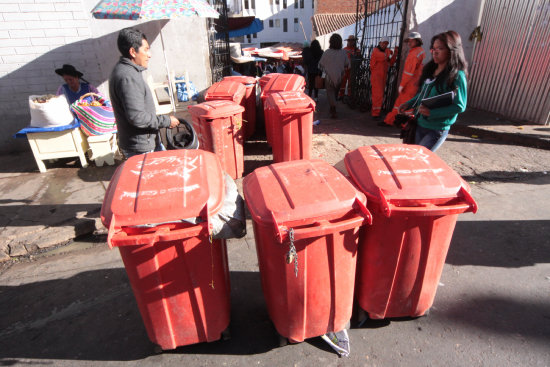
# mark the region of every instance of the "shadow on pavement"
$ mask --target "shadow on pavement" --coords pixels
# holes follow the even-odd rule
[[[453,236],[446,260],[446,264],[515,268],[536,265],[534,264],[550,263],[550,238],[540,235],[544,233],[550,233],[550,220],[535,220],[517,221],[458,221]],[[487,233],[491,233],[493,238],[487,242]]]
[[[149,341],[124,268],[83,271],[71,278],[51,280],[14,286],[0,286],[0,311],[3,316],[0,322],[0,365],[10,365],[18,359],[64,359],[106,361],[127,361],[143,359],[153,354],[155,346]],[[268,317],[263,297],[259,272],[231,272],[232,293],[231,333],[231,340],[185,346],[163,353],[246,355],[264,353],[278,346],[277,335]]]
[[[550,343],[550,303],[542,301],[532,301],[519,299],[507,298],[500,296],[487,296],[485,297],[473,297],[464,302],[459,302],[444,313],[438,313],[437,317],[448,322],[459,324],[463,327],[487,331],[492,333],[505,335],[522,340],[527,339],[546,343]]]
[[[524,184],[545,185],[550,184],[550,175],[546,172],[537,172],[493,171],[485,171],[469,176],[462,176],[463,179],[469,182],[474,181],[479,183],[486,182],[516,182]]]

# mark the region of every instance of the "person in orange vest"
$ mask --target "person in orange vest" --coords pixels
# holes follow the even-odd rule
[[[384,97],[384,93],[389,67],[395,63],[396,55],[388,48],[389,40],[387,37],[382,37],[377,47],[374,48],[370,60],[371,82],[371,91],[372,105],[371,116],[375,119],[379,119],[380,117],[382,105]]]
[[[357,39],[355,36],[351,35],[346,39],[348,45],[342,50],[346,51],[347,56],[351,65],[351,60],[352,56],[360,56],[361,54],[359,48],[356,47],[356,43]],[[348,67],[345,71],[340,88],[339,93],[339,99],[342,99],[345,94],[346,86],[348,87],[347,94],[350,98],[352,94],[351,92],[350,69]]]
[[[389,125],[393,125],[396,116],[400,105],[414,97],[418,89],[418,81],[422,73],[423,63],[425,57],[425,53],[422,47],[423,43],[420,33],[416,32],[411,32],[406,40],[409,47],[409,51],[405,62],[400,84],[398,88],[398,96],[391,112],[385,117],[384,122]]]

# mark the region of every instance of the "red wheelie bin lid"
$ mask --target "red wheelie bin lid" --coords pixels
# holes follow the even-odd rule
[[[227,76],[223,78],[222,81],[235,81],[245,85],[256,84],[257,80],[255,77],[247,76]]]
[[[278,73],[271,73],[264,75],[260,78],[258,82],[260,86],[261,91],[262,91],[266,88],[265,87],[269,81],[270,80],[278,75],[281,75]]]
[[[224,177],[218,157],[213,153],[201,150],[190,150],[183,149],[149,153],[133,156],[116,169],[105,195],[101,211],[101,221],[109,229],[110,235],[128,226],[153,225],[199,217],[206,220],[222,208],[224,196]]]
[[[352,179],[367,196],[370,204],[377,203],[388,217],[393,212],[407,211],[410,215],[415,212],[421,215],[428,215],[449,214],[470,211],[477,212],[477,205],[471,196],[469,185],[437,155],[424,147],[416,145],[392,144],[385,144],[361,147],[346,154],[344,161],[348,172]]]
[[[286,91],[303,91],[305,88],[306,82],[304,77],[300,75],[296,74],[277,74],[271,78],[266,85],[262,90],[262,98],[265,98],[266,94],[275,92]]]
[[[285,237],[284,228],[311,224],[317,221],[339,218],[355,210],[369,216],[368,212],[365,207],[367,198],[358,190],[338,171],[326,162],[319,160],[296,160],[272,164],[259,168],[244,178],[243,183],[243,192],[253,220],[264,225],[273,225],[280,241]]]
[[[216,100],[230,100],[239,103],[241,102],[246,93],[246,88],[241,82],[230,80],[223,80],[216,83],[209,87],[205,95],[205,101]]]
[[[226,100],[213,100],[194,105],[187,106],[191,115],[206,119],[211,119],[211,120],[222,117],[226,117],[234,115],[238,113],[242,113],[245,109],[240,105],[232,101]]]
[[[308,113],[314,111],[316,105],[313,99],[301,91],[291,91],[287,92],[280,92],[270,93],[267,97],[265,104],[265,109],[274,109],[285,115],[297,113]]]

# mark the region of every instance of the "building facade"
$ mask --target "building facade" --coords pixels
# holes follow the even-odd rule
[[[264,26],[264,30],[258,33],[245,36],[241,41],[244,45],[249,46],[262,47],[281,42],[303,43],[305,41],[311,41],[312,37],[312,26],[311,19],[314,13],[317,0],[228,0],[229,12],[229,16],[253,16],[261,20]]]

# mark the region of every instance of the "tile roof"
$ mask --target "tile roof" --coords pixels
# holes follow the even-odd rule
[[[320,36],[326,34],[334,32],[342,28],[356,23],[356,13],[337,13],[329,14],[323,13],[325,14],[315,14],[312,19],[313,30],[316,36]],[[363,18],[363,14],[359,17]]]

